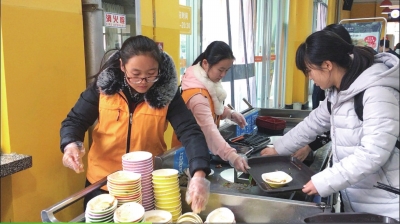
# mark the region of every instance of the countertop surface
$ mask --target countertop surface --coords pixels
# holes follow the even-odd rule
[[[0,177],[4,177],[15,173],[29,168],[32,167],[32,156],[28,155],[18,154],[15,153],[5,154],[2,153],[0,157],[1,157],[1,166],[0,173],[1,173]]]

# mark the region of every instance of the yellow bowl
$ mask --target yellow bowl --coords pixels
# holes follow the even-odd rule
[[[286,173],[282,171],[274,171],[276,172],[271,172],[262,174],[262,178],[269,186],[273,188],[277,188],[282,187],[287,184],[293,180],[291,176]]]
[[[153,185],[161,186],[165,186],[170,185],[177,184],[179,183],[178,178],[173,178],[175,179],[153,179],[152,181]]]
[[[153,190],[155,194],[166,194],[176,192],[176,191],[180,191],[180,187],[178,186],[173,186],[175,187],[167,188],[153,188]]]
[[[179,195],[180,197],[181,193],[180,189],[177,189],[173,191],[163,192],[158,192],[154,191],[154,196],[163,196],[167,198],[174,197]]]
[[[175,199],[177,200],[163,201],[157,201],[155,202],[155,206],[160,207],[173,207],[180,206],[182,202],[181,201],[180,199]]]
[[[152,173],[153,178],[161,179],[162,178],[168,179],[176,177],[178,177],[178,175],[179,171],[175,169],[157,169],[159,170],[154,170]]]

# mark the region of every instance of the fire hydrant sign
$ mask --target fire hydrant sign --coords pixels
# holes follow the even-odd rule
[[[190,35],[192,32],[192,28],[191,11],[191,7],[180,5],[179,6],[179,18],[180,34],[186,34]]]
[[[106,27],[119,28],[125,28],[126,26],[126,15],[124,14],[119,14],[108,12],[104,12],[104,24]]]

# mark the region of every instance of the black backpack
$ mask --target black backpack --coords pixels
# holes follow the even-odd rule
[[[355,111],[359,120],[363,121],[363,98],[365,91],[365,90],[355,95],[354,100],[354,105]],[[327,108],[330,114],[331,114],[331,103],[328,99],[327,104]],[[396,148],[400,149],[400,143],[398,139],[395,144]]]

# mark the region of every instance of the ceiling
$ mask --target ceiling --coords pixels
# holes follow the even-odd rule
[[[353,0],[353,3],[372,3],[372,2],[376,3],[380,3],[384,0]],[[400,7],[400,0],[389,0],[392,2],[392,6],[388,8],[392,9],[396,9],[400,8],[399,5]]]

